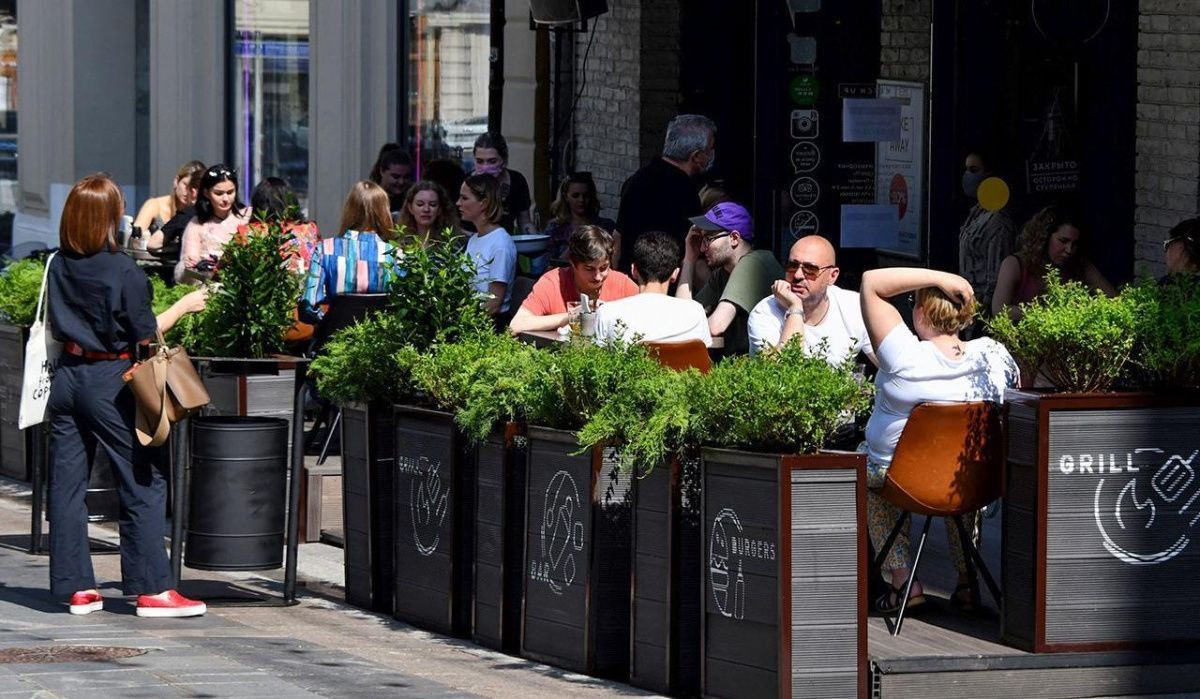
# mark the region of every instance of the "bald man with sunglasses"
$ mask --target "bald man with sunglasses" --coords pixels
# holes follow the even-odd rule
[[[824,342],[824,356],[831,362],[838,362],[862,352],[874,363],[876,362],[864,324],[858,293],[834,286],[840,271],[836,263],[836,253],[829,241],[817,234],[798,239],[789,252],[784,279],[775,282],[770,296],[762,299],[752,310],[747,321],[751,355],[767,347],[779,347],[790,341],[799,342],[811,352],[817,352]]]

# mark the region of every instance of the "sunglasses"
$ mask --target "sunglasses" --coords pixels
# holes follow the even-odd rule
[[[1184,235],[1186,236],[1179,236],[1167,239],[1162,244],[1164,251],[1168,249],[1173,243],[1178,242],[1191,242],[1191,237]]]
[[[212,167],[207,170],[205,174],[209,177],[232,177],[236,174],[228,168],[224,167]]]
[[[801,262],[793,260],[789,260],[786,266],[787,272],[794,273],[800,270],[804,277],[809,280],[815,280],[826,270],[835,268],[836,265],[821,266],[808,262]]]

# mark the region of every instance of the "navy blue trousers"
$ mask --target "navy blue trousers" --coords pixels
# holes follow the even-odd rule
[[[89,363],[66,354],[54,377],[48,407],[50,430],[48,513],[50,525],[50,584],[52,594],[61,596],[96,587],[88,541],[85,496],[95,449],[104,449],[112,466],[120,503],[119,529],[122,581],[125,594],[156,594],[172,587],[171,571],[165,547],[167,483],[161,456],[165,450],[142,448],[134,434],[134,398],[123,382],[123,373],[131,364],[127,361],[104,361]]]

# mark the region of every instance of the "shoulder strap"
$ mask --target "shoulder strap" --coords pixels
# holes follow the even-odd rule
[[[57,251],[48,256],[45,264],[37,308],[36,309],[34,318],[35,322],[44,322],[44,316],[45,302],[47,294],[48,273],[52,261],[57,254]]]

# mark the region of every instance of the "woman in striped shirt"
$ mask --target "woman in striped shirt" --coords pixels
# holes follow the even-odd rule
[[[386,293],[391,280],[395,277],[398,252],[391,240],[393,234],[388,195],[379,185],[369,181],[360,181],[353,186],[343,207],[339,236],[325,240],[314,250],[307,276],[303,296],[300,302],[301,319],[310,322],[319,321],[323,315],[320,305],[338,294]]]

